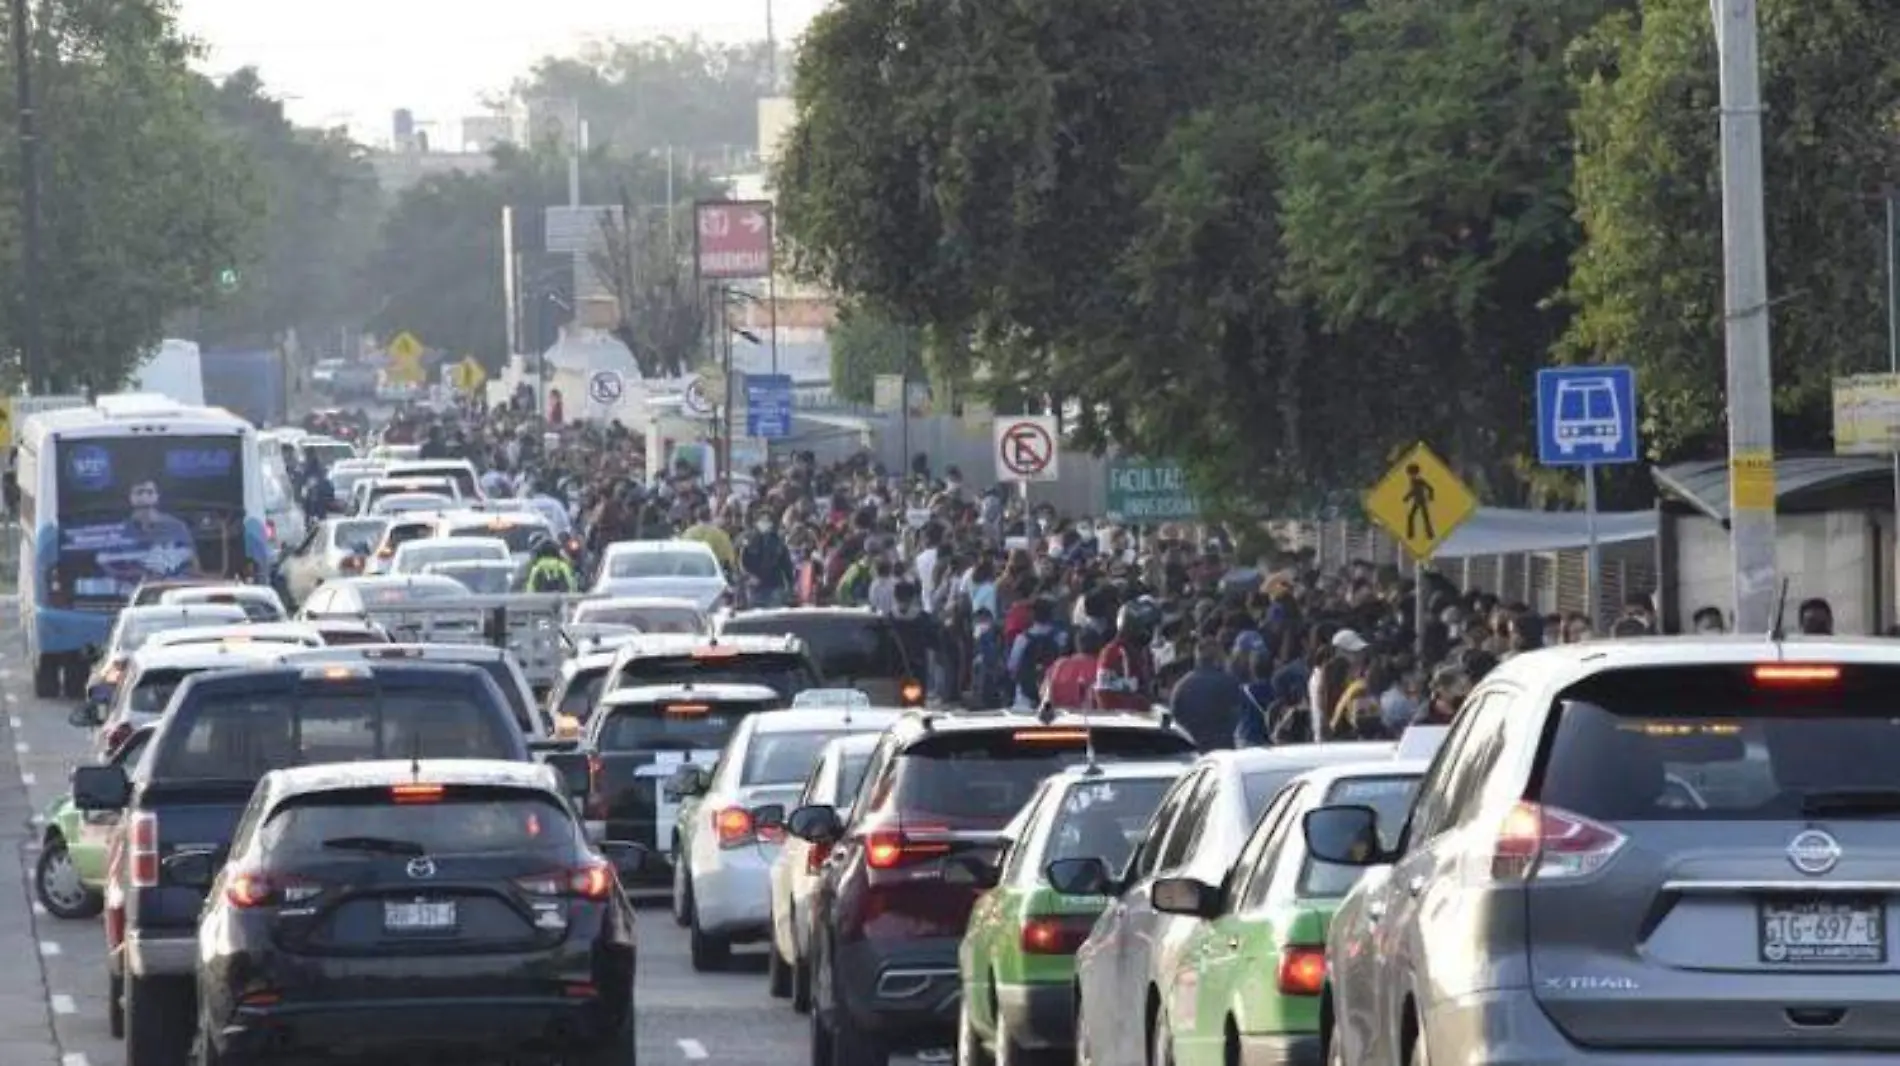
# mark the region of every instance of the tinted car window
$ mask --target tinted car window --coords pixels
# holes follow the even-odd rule
[[[189,675],[199,671],[176,669],[156,669],[143,672],[129,696],[129,709],[135,713],[156,714],[162,711],[179,685]]]
[[[1119,870],[1125,865],[1172,780],[1150,779],[1085,782],[1070,786],[1060,803],[1047,848],[1046,860],[1093,857],[1104,859],[1109,870]]]
[[[718,566],[711,555],[698,552],[674,551],[643,551],[615,555],[609,560],[608,577],[619,579],[674,577],[711,578],[719,576]]]
[[[257,778],[269,770],[320,763],[403,758],[514,758],[520,739],[501,735],[491,710],[469,693],[446,690],[385,692],[374,698],[361,693],[291,695],[280,693],[202,693],[187,728],[181,735],[168,730],[161,756],[167,778],[212,780]]]
[[[1357,778],[1335,782],[1324,799],[1326,805],[1355,805],[1371,807],[1377,812],[1381,836],[1386,847],[1394,847],[1403,828],[1418,782],[1417,777],[1407,776]],[[1342,866],[1314,859],[1308,856],[1301,872],[1296,891],[1300,897],[1332,898],[1345,896],[1363,872],[1363,868]]]
[[[601,728],[598,744],[600,751],[678,751],[722,749],[733,732],[746,716],[764,708],[754,703],[721,702],[714,704],[672,705],[658,704],[646,706],[616,708]],[[679,709],[691,705],[692,710]]]
[[[715,657],[673,656],[645,656],[630,660],[620,674],[619,687],[691,683],[697,685],[722,684],[749,684],[770,686],[787,701],[798,692],[819,685],[819,680],[809,661],[804,656],[791,653],[756,652],[739,655]]]
[[[634,607],[601,607],[584,604],[579,608],[576,624],[629,626],[645,634],[700,634],[706,631],[704,616],[693,608],[652,606]]]
[[[1251,771],[1243,775],[1243,789],[1249,823],[1257,821],[1267,805],[1282,788],[1307,769],[1298,767],[1290,767]]]
[[[607,675],[606,667],[577,672],[564,692],[558,708],[559,713],[583,722],[587,720],[602,691]]]
[[[502,692],[517,723],[525,733],[532,733],[533,712],[510,664],[500,658],[470,664],[478,667],[488,674]]]
[[[356,554],[369,554],[383,535],[388,523],[380,519],[338,522],[334,531],[334,542],[338,548],[348,550]]]
[[[741,616],[727,621],[722,628],[725,633],[748,635],[792,635],[804,641],[822,676],[833,681],[876,678],[902,678],[908,673],[902,648],[888,622],[876,617],[852,618],[790,616],[755,618]]]
[[[845,755],[841,760],[839,773],[838,806],[843,807],[849,806],[861,788],[870,762],[871,752],[867,751],[862,753]]]
[[[260,830],[262,844],[272,855],[334,858],[350,855],[349,839],[370,837],[412,843],[432,857],[523,851],[560,852],[571,850],[575,832],[571,818],[547,798],[524,796],[495,797],[492,792],[461,796],[447,790],[441,803],[399,805],[390,802],[384,789],[303,798],[275,810]]]
[[[841,731],[805,731],[789,732],[773,731],[754,733],[747,748],[740,781],[741,785],[796,784],[806,779],[826,743],[840,735]]]
[[[506,543],[509,551],[513,553],[523,553],[529,551],[537,538],[549,536],[551,531],[543,524],[511,521],[499,524],[475,524],[451,528],[448,535],[452,537],[483,537],[500,539]]]
[[[141,647],[156,633],[184,628],[200,627],[212,624],[225,624],[245,621],[247,617],[243,609],[233,606],[228,610],[204,611],[194,618],[176,617],[155,617],[128,622],[121,637],[120,646],[125,652],[135,651]]]

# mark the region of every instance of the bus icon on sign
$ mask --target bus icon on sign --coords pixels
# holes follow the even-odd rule
[[[1553,427],[1555,442],[1560,452],[1566,456],[1572,455],[1581,446],[1594,453],[1614,453],[1621,447],[1624,422],[1613,382],[1608,378],[1579,378],[1560,381],[1556,387]]]

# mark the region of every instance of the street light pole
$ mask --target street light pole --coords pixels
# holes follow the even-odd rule
[[[1710,0],[1719,52],[1725,295],[1725,341],[1728,395],[1730,516],[1736,631],[1767,633],[1773,624],[1777,599],[1776,494],[1773,439],[1769,315],[1765,253],[1757,0]]]
[[[40,306],[41,222],[38,118],[31,74],[32,32],[26,0],[11,0],[11,29],[16,75],[16,105],[21,168],[22,250],[23,256],[21,286],[22,360],[25,379],[32,394],[43,394],[47,391]]]

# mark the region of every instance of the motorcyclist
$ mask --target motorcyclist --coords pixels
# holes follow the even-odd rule
[[[1096,709],[1144,713],[1152,709],[1156,671],[1151,646],[1154,635],[1160,624],[1160,609],[1151,597],[1144,596],[1123,604],[1118,613],[1115,636],[1102,648],[1094,690]]]
[[[578,591],[578,577],[572,565],[563,555],[559,546],[554,539],[543,534],[535,539],[532,549],[533,560],[527,573],[526,588],[529,593],[569,593]]]

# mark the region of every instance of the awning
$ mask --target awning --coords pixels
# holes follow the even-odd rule
[[[1547,512],[1483,507],[1453,532],[1434,554],[1434,559],[1453,559],[1528,552],[1544,552],[1586,548],[1589,542],[1589,522],[1584,512]],[[1653,511],[1598,513],[1595,524],[1598,545],[1644,540],[1656,536],[1657,518]]]

